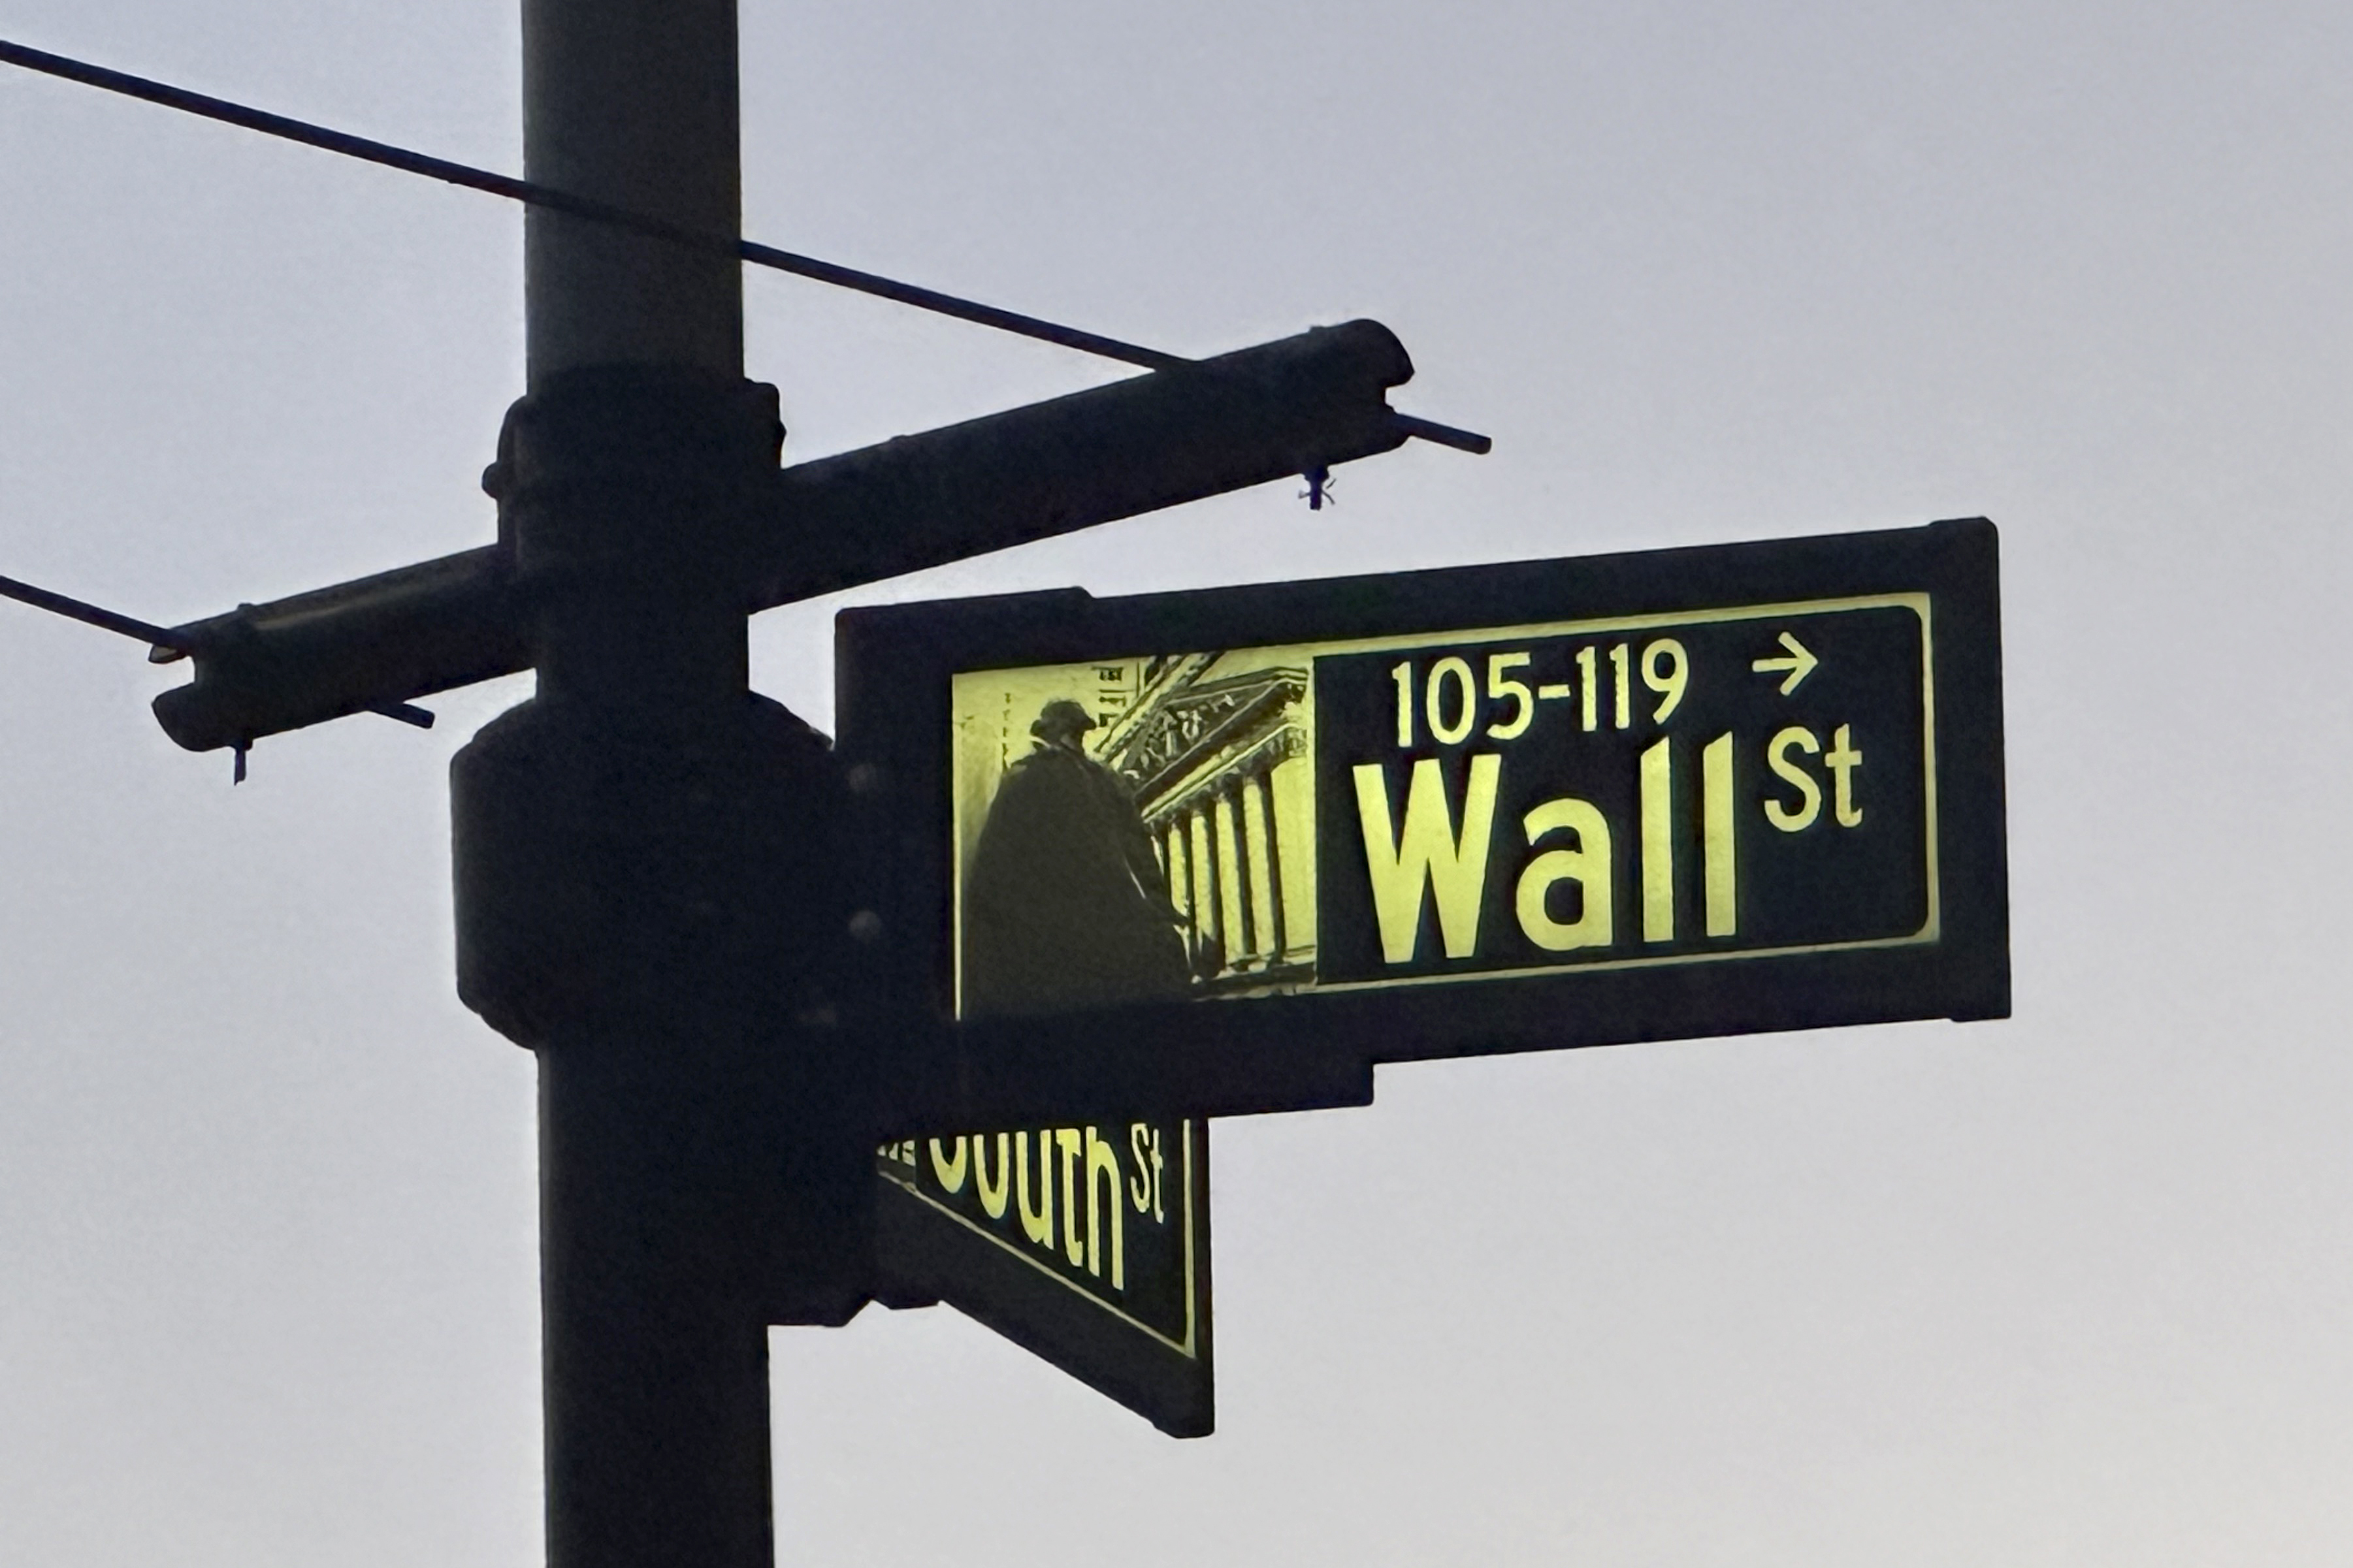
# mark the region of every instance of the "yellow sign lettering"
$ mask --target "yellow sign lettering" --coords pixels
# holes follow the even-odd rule
[[[1818,819],[1822,803],[1820,785],[1803,765],[1790,758],[1791,750],[1800,749],[1810,755],[1820,752],[1820,742],[1813,732],[1800,726],[1789,726],[1776,733],[1767,746],[1767,760],[1771,772],[1799,791],[1799,801],[1794,809],[1777,799],[1767,799],[1763,811],[1773,826],[1785,833],[1799,832]]]
[[[1086,1237],[1085,1263],[1091,1275],[1103,1277],[1102,1233],[1103,1215],[1107,1212],[1111,1240],[1111,1284],[1113,1289],[1124,1290],[1124,1237],[1126,1205],[1123,1199],[1122,1176],[1116,1144],[1101,1137],[1093,1126],[1085,1129]],[[1107,1199],[1100,1206],[1098,1196]]]
[[[1642,752],[1639,763],[1643,941],[1650,942],[1672,942],[1675,921],[1673,871],[1672,754],[1668,739],[1662,739]]]
[[[1610,837],[1607,822],[1596,805],[1565,796],[1536,806],[1524,818],[1524,828],[1531,847],[1547,834],[1565,830],[1576,833],[1580,847],[1552,849],[1535,857],[1524,870],[1516,886],[1515,908],[1520,925],[1530,942],[1549,952],[1564,952],[1586,946],[1606,946],[1613,940]],[[1578,918],[1571,922],[1553,920],[1546,907],[1551,887],[1565,880],[1580,883],[1582,906]]]
[[[1703,750],[1703,857],[1706,935],[1712,938],[1736,935],[1737,911],[1733,772],[1733,735],[1728,732],[1709,742]]]
[[[992,1185],[985,1152],[987,1144],[984,1137],[975,1137],[973,1148],[973,1170],[976,1195],[986,1215],[992,1220],[1001,1220],[1006,1214],[1012,1183],[1010,1134],[1000,1132],[996,1135],[997,1177]]]
[[[1084,1265],[1086,1254],[1079,1228],[1080,1223],[1077,1165],[1085,1147],[1078,1129],[1063,1128],[1055,1131],[1054,1139],[1060,1172],[1064,1247],[1070,1261],[1074,1267]]]
[[[1853,803],[1852,773],[1862,763],[1862,754],[1850,743],[1850,725],[1841,724],[1834,733],[1832,749],[1823,758],[1832,775],[1835,818],[1842,827],[1859,826],[1862,820],[1862,808]]]
[[[1379,763],[1358,764],[1353,773],[1385,963],[1410,963],[1418,947],[1425,888],[1434,893],[1444,952],[1449,958],[1469,957],[1475,949],[1497,791],[1501,757],[1493,753],[1472,756],[1458,838],[1438,761],[1425,758],[1414,763],[1409,778],[1402,834],[1393,827],[1385,768]]]
[[[961,1190],[965,1180],[967,1163],[967,1138],[959,1135],[955,1141],[955,1153],[952,1161],[944,1155],[941,1140],[935,1139],[929,1140],[929,1148],[934,1174],[944,1191],[952,1194]]]
[[[1031,1135],[1024,1131],[1016,1135],[1015,1179],[1017,1207],[1023,1232],[1032,1243],[1050,1247],[1052,1244],[1054,1214],[1052,1157],[1050,1135],[1042,1131],[1039,1135],[1038,1175],[1034,1184],[1039,1194],[1039,1206],[1033,1209],[1030,1202],[1033,1184],[1030,1148]]]
[[[1131,1147],[1136,1168],[1136,1173],[1130,1178],[1130,1197],[1137,1213],[1148,1212],[1152,1205],[1152,1187],[1147,1173],[1151,1168],[1150,1144],[1152,1130],[1148,1123],[1135,1122],[1130,1128]]]

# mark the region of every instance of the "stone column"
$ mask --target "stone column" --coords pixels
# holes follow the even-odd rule
[[[1222,790],[1212,797],[1211,813],[1221,898],[1219,905],[1220,923],[1227,934],[1227,970],[1242,968],[1254,949],[1247,914],[1247,885],[1244,864],[1240,849],[1234,797]]]
[[[1252,900],[1252,922],[1256,947],[1270,965],[1280,961],[1285,949],[1281,889],[1266,776],[1255,771],[1245,777],[1241,785],[1245,845]]]
[[[1315,942],[1316,879],[1312,759],[1303,754],[1288,757],[1275,767],[1267,779],[1274,854],[1283,915],[1284,956],[1296,962],[1312,956]]]
[[[1210,826],[1203,810],[1197,805],[1187,811],[1189,858],[1193,868],[1193,926],[1200,948],[1219,953],[1220,969],[1223,965],[1224,932],[1220,919],[1217,868]]]

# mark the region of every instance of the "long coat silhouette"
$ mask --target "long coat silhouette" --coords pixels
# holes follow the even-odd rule
[[[1049,741],[1008,770],[984,824],[968,879],[963,926],[963,1005],[966,1016],[1031,1014],[1183,995],[1189,985],[1187,957],[1166,879],[1129,787],[1113,773],[1071,744]]]

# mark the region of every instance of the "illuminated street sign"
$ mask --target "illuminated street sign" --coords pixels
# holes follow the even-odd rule
[[[1118,1009],[1123,1031],[1247,1030],[1268,1010],[1295,1029],[1334,1010],[1380,1026],[1364,1047],[1373,1060],[1898,1017],[2001,1016],[2008,1007],[1996,541],[1991,524],[1969,521],[1905,531],[1111,600],[1072,591],[845,612],[840,622],[842,751],[884,796],[869,895],[902,972],[941,1018],[1018,1020],[1032,1034],[1067,1013]]]
[[[1572,966],[1688,965],[1787,953],[1935,942],[1939,935],[1930,605],[1925,592],[1800,601],[1493,629],[1466,638],[1314,651],[1312,819],[1301,815],[1317,859],[1314,941],[1299,984],[1339,987],[1507,977]],[[1247,952],[1254,933],[1246,921],[1227,921]]]
[[[1113,1131],[1130,1118],[1281,1110],[1368,1099],[1370,1067],[1383,1061],[1919,1018],[2006,1016],[2009,1005],[1997,536],[1977,520],[1900,531],[1106,600],[1071,591],[849,611],[839,619],[839,745],[870,809],[860,900],[902,1037],[946,1040],[932,1079],[972,1086],[975,1126],[989,1108],[1053,1097],[1102,1110],[1105,1128],[1052,1134],[1065,1163],[1101,1142],[1103,1188],[1139,1176]],[[979,1146],[967,1132],[886,1172],[895,1194],[1019,1258],[1022,1246],[945,1173]],[[1036,1244],[1032,1282],[1069,1295],[1081,1249],[1067,1228],[1054,1281]],[[957,1300],[953,1268],[924,1288]]]
[[[956,1016],[1029,1014],[1145,999],[1196,1000],[1527,975],[1558,968],[1706,963],[1773,953],[1935,942],[1939,932],[1929,597],[1916,592],[1234,648],[963,672],[951,677]]]

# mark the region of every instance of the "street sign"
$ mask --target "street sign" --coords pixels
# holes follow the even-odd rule
[[[867,811],[859,916],[901,1037],[933,1041],[931,1127],[882,1151],[877,1256],[892,1300],[946,1300],[1176,1433],[1208,1429],[1206,1161],[1188,1163],[1187,1221],[1173,1230],[1140,1224],[1148,1138],[1200,1155],[1201,1114],[1362,1101],[1377,1061],[1901,1019],[2006,1016],[2008,968],[1996,531],[1972,520],[1902,531],[1109,600],[1072,591],[849,611],[839,618],[839,745]],[[1055,1100],[1105,1113],[1027,1132],[973,1134],[989,1109]],[[1127,1247],[1124,1276],[1081,1215]]]
[[[857,921],[878,963],[871,988],[927,1069],[926,1133],[884,1150],[877,1254],[900,1299],[949,1300],[1175,1432],[1208,1415],[1206,1164],[1187,1181],[1201,1230],[1185,1232],[1198,1361],[1172,1357],[1172,1324],[1138,1305],[1139,1258],[1178,1238],[1134,1223],[1142,1129],[1202,1129],[1201,1115],[1366,1101],[1377,1062],[1915,1018],[2006,1016],[2009,1005],[1997,542],[1991,523],[1967,520],[1899,531],[1106,600],[1076,590],[847,611],[838,620],[839,744],[867,811]],[[1127,1290],[1075,1228],[1121,1181],[1129,1185]],[[1060,1104],[1061,1129],[972,1136],[993,1109]],[[1060,1232],[1005,1200],[1008,1163],[1064,1205]]]
[[[1396,414],[1385,395],[1413,374],[1402,344],[1380,324],[1359,320],[745,479],[721,519],[726,536],[686,552],[698,571],[724,559],[725,592],[745,613],[1282,478],[1321,472],[1432,434],[1482,450],[1485,440]],[[562,415],[543,395],[512,409],[484,487],[501,502],[501,542],[164,629],[156,656],[193,658],[196,679],[155,699],[156,717],[175,742],[195,751],[248,744],[259,738],[534,667],[539,656],[532,630],[548,588],[513,546],[546,465],[534,436]],[[588,457],[610,461],[618,432],[607,429],[585,444]],[[761,408],[771,441],[780,434],[772,388]],[[676,438],[706,439],[712,432],[689,422]]]
[[[1075,1051],[1090,1037],[1128,1058],[1219,1045],[1222,1081],[1198,1086],[1219,1110],[1291,1109],[1279,1091],[1256,1107],[1232,1080],[1237,1048],[1270,1060],[1335,1050],[1371,1062],[1910,1018],[2004,1016],[2009,1004],[1996,533],[1970,520],[1907,530],[1107,600],[1071,591],[848,611],[839,619],[839,744],[875,805],[864,900],[899,994],[949,1031],[969,1064]]]
[[[878,1295],[902,1307],[943,1300],[1138,1413],[1174,1436],[1207,1436],[1215,1421],[1210,1346],[1208,1130],[1203,1119],[1158,1119],[896,1142],[880,1151],[876,1237]]]

